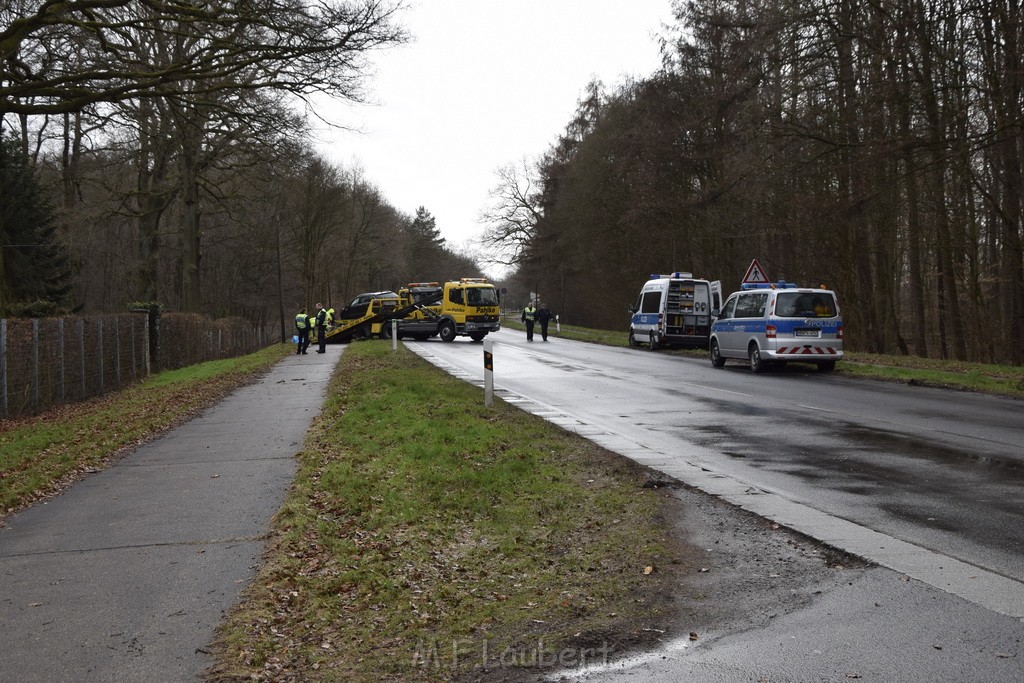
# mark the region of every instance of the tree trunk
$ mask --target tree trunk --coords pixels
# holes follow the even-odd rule
[[[158,280],[159,276],[160,248],[159,228],[162,216],[174,195],[165,187],[170,154],[166,122],[155,115],[150,99],[142,99],[139,106],[138,125],[140,147],[137,164],[137,221],[139,233],[139,268],[136,297],[140,301],[148,303],[159,301]]]

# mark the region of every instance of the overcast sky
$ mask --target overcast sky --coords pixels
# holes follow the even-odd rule
[[[495,169],[526,157],[532,161],[545,152],[565,128],[587,83],[596,76],[610,89],[630,76],[648,76],[661,65],[656,37],[671,17],[671,0],[412,0],[400,20],[414,39],[411,43],[376,55],[376,74],[370,85],[371,106],[345,107],[322,112],[332,121],[362,129],[361,134],[338,131],[322,134],[320,148],[331,160],[350,166],[356,160],[393,206],[412,215],[421,204],[434,215],[442,234],[452,246],[462,245],[482,231],[477,219],[496,180]]]

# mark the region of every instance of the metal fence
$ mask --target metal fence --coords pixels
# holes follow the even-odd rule
[[[241,318],[235,317],[214,320],[197,314],[179,313],[168,313],[159,317],[158,341],[153,360],[154,370],[171,370],[210,360],[240,356],[263,348],[277,341],[266,329],[255,326]]]
[[[133,384],[154,371],[174,369],[209,360],[237,356],[255,351],[275,341],[268,331],[253,326],[240,318],[216,320],[193,314],[148,312],[39,319],[0,319],[0,419],[34,414],[53,406],[80,401]]]

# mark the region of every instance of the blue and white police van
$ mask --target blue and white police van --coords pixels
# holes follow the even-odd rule
[[[721,304],[721,282],[693,278],[692,273],[676,272],[670,274],[652,274],[647,282],[643,284],[636,303],[628,308],[632,315],[629,330],[629,345],[635,348],[646,342],[652,351],[664,346],[682,346],[707,347],[710,331],[712,310]]]
[[[715,319],[711,326],[709,346],[712,366],[722,368],[728,359],[745,360],[756,374],[772,365],[795,361],[809,362],[817,365],[819,371],[830,372],[843,357],[843,324],[835,292],[828,289],[801,288],[780,280],[779,283],[743,284],[743,289],[730,295],[720,311],[714,311]]]

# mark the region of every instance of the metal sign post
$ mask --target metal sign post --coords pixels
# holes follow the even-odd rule
[[[489,340],[484,340],[484,378],[485,400],[485,407],[490,408],[493,404],[493,341]]]

